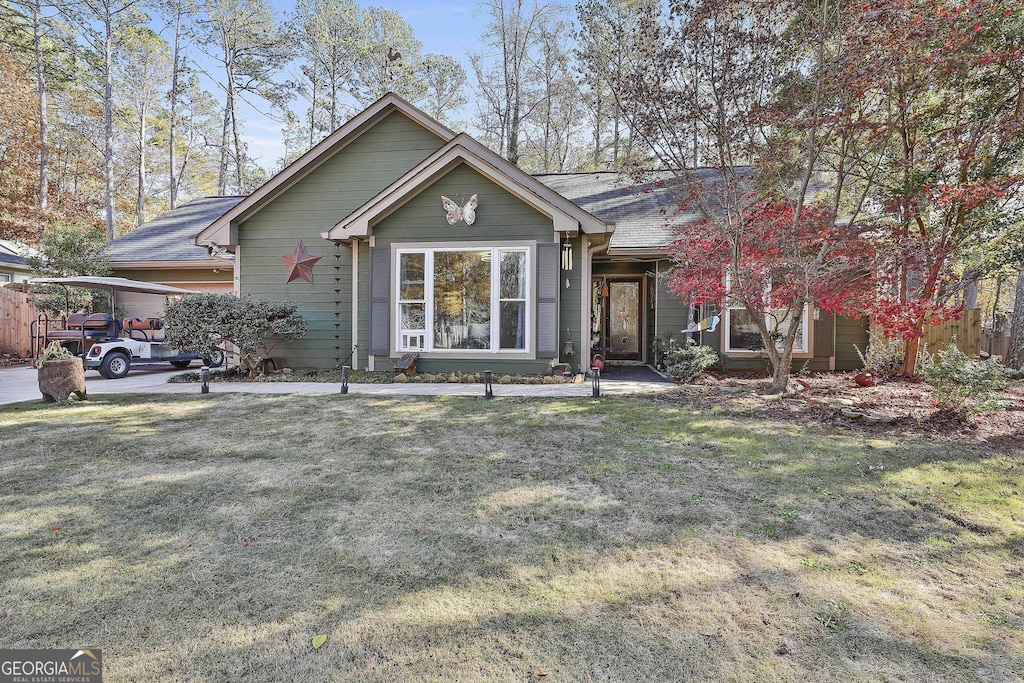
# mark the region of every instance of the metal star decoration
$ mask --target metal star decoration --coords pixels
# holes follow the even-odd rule
[[[313,256],[306,251],[302,241],[300,240],[293,254],[279,257],[289,268],[286,283],[289,283],[296,279],[301,278],[313,284],[312,268],[314,264],[322,258],[321,256]]]

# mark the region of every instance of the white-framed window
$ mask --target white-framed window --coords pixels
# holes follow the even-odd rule
[[[12,282],[12,277],[10,274],[6,274],[0,273],[0,285],[4,284],[8,284]]]
[[[397,268],[395,303],[396,344],[399,351],[447,352],[528,352],[531,345],[533,307],[530,299],[532,263],[531,249],[524,246],[466,246],[462,247],[403,248],[396,250]]]
[[[726,310],[724,330],[725,346],[726,352],[756,352],[764,350],[764,344],[754,319],[744,307],[731,307]],[[779,339],[778,348],[782,348],[781,340],[787,335],[793,322],[793,317],[790,311],[781,310],[776,312],[769,312],[765,317],[770,332]],[[807,353],[809,349],[808,337],[810,308],[809,304],[804,307],[793,348],[794,353]]]

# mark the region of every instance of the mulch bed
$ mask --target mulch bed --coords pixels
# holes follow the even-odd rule
[[[860,387],[854,380],[855,373],[828,373],[804,375],[794,378],[801,391],[786,393],[781,400],[766,399],[769,383],[763,374],[742,373],[738,374],[710,373],[660,399],[693,406],[697,408],[747,416],[780,419],[831,430],[842,429],[866,434],[896,436],[904,434],[930,435],[966,439],[976,443],[989,443],[1024,452],[1024,383],[1018,381],[996,396],[1003,408],[977,413],[938,410],[932,398],[932,387],[923,381],[900,378],[876,378],[875,387]],[[876,411],[892,418],[890,423],[874,423],[847,417],[841,414],[843,406],[864,412]]]
[[[7,353],[0,353],[0,367],[5,367],[23,365],[27,365],[31,363],[31,359],[23,359],[15,354]]]

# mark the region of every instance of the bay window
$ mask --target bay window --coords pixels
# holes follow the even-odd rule
[[[397,306],[396,315],[398,351],[438,351],[527,352],[528,331],[531,309],[528,295],[531,254],[528,247],[400,248],[397,253]]]

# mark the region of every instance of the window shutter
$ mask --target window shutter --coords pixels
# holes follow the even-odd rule
[[[545,357],[558,357],[558,326],[559,262],[559,243],[552,242],[537,244],[538,271],[537,284],[537,355]]]
[[[828,316],[822,311],[818,320],[813,320],[813,312],[814,308],[812,304],[810,308],[812,319],[806,322],[812,325],[813,346],[812,349],[814,357],[830,357],[835,355],[835,318],[832,316]]]
[[[390,322],[391,318],[390,303],[390,247],[371,247],[370,255],[370,354],[377,355],[390,355]]]

